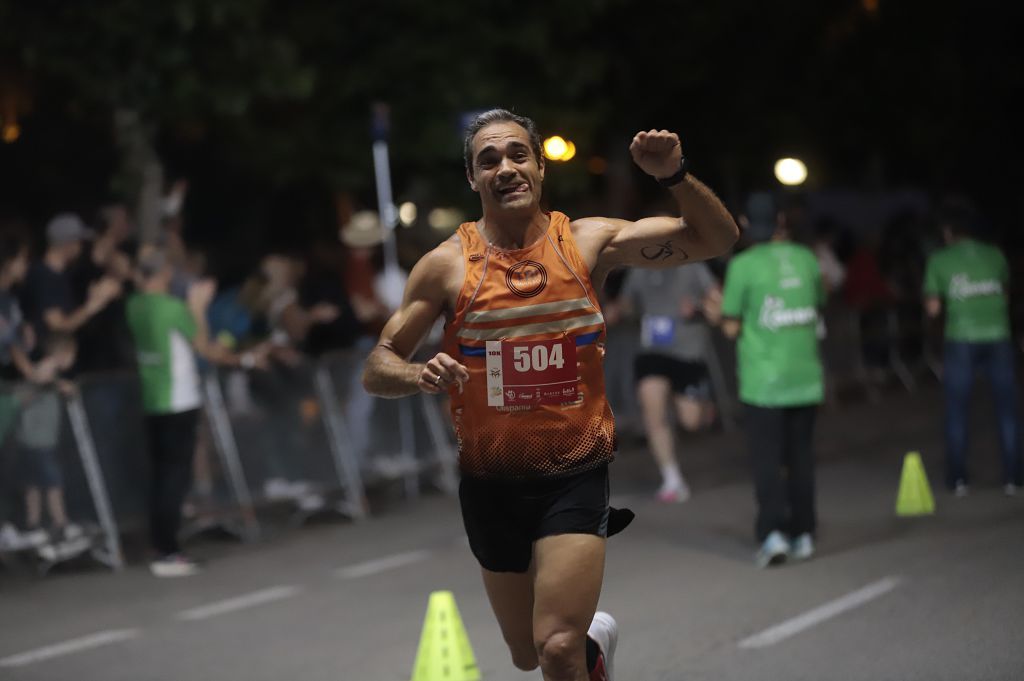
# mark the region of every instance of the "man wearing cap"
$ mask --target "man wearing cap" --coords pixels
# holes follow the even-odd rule
[[[26,316],[38,338],[37,347],[41,347],[46,336],[52,333],[74,333],[87,321],[103,309],[121,293],[121,285],[116,280],[104,277],[91,285],[82,305],[76,306],[72,280],[67,268],[81,253],[83,240],[90,238],[92,234],[77,215],[72,213],[61,213],[49,221],[46,231],[48,247],[41,259],[32,265],[26,279],[23,300]]]

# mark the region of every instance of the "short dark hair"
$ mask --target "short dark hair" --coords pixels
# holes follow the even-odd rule
[[[490,124],[502,122],[512,122],[518,124],[527,131],[531,146],[539,162],[542,157],[540,136],[535,122],[530,118],[515,114],[505,109],[496,108],[481,113],[475,116],[466,128],[464,140],[464,158],[466,170],[472,175],[472,144],[476,134],[482,129]]]

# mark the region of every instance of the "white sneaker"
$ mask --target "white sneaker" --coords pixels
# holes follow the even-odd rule
[[[765,568],[770,566],[779,565],[785,561],[790,551],[790,545],[788,541],[782,533],[778,531],[773,531],[766,538],[755,556],[755,564],[760,568]]]
[[[24,531],[21,535],[21,539],[24,547],[29,548],[38,548],[47,545],[50,541],[50,537],[46,530],[39,528]]]
[[[677,485],[666,485],[664,483],[655,496],[658,502],[669,504],[678,503],[684,503],[690,499],[691,495],[690,489],[683,479]]]
[[[790,548],[789,557],[794,560],[806,560],[812,557],[815,553],[815,549],[813,539],[809,533],[804,533],[795,538],[792,542]]]
[[[21,536],[12,523],[4,523],[0,529],[0,551],[17,551],[23,549]]]
[[[1003,489],[1005,496],[1010,497],[1016,496],[1020,487],[1012,483],[1006,483]]]
[[[953,493],[955,497],[962,498],[968,496],[969,492],[969,489],[966,483],[962,480],[957,480],[954,486]]]
[[[92,542],[88,537],[82,536],[49,544],[39,547],[37,553],[44,560],[51,563],[56,563],[74,558],[88,550],[91,546]]]
[[[267,479],[264,483],[263,489],[265,498],[270,501],[275,501],[293,498],[291,487],[291,483],[283,478],[276,477]]]
[[[599,610],[595,614],[587,635],[596,642],[601,653],[598,663],[590,677],[591,681],[613,681],[613,660],[618,638],[618,628],[616,620],[609,614]]]
[[[192,576],[201,572],[199,565],[195,562],[180,554],[173,554],[175,555],[166,556],[151,562],[150,567],[151,572],[154,576],[162,578],[172,578]]]
[[[70,522],[60,529],[62,540],[67,541],[75,540],[81,538],[85,535],[84,529],[80,525]]]
[[[326,505],[324,497],[322,495],[314,493],[306,493],[297,500],[298,506],[301,511],[312,513],[322,510]]]

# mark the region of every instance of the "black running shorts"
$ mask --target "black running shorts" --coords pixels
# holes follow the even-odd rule
[[[608,465],[573,475],[555,478],[523,481],[501,481],[463,477],[459,490],[463,519],[472,552],[482,567],[490,571],[524,573],[528,571],[532,557],[534,542],[544,537],[562,534],[590,534],[603,537],[608,536],[609,506],[609,486]]]
[[[667,378],[670,382],[674,394],[697,400],[709,400],[711,394],[707,367],[703,362],[682,360],[656,353],[639,353],[634,360],[634,377],[637,382],[648,376],[659,376]]]

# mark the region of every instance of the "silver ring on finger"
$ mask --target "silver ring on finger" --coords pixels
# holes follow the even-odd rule
[[[441,375],[435,375],[434,383],[436,387],[440,387],[440,383],[442,379]]]

